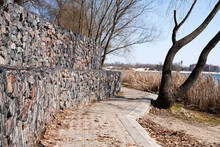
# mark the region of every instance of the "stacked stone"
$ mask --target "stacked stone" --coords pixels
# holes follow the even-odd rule
[[[50,69],[52,70],[18,70],[9,69],[2,71],[0,78],[5,80],[1,80],[0,102],[1,128],[1,145],[3,146],[7,144],[10,146],[33,146],[35,139],[41,136],[41,132],[48,123],[52,120],[54,115],[61,109],[66,109],[75,106],[84,105],[91,102],[96,98],[100,99],[114,95],[120,91],[120,79],[121,77],[119,72],[91,71],[84,71],[64,70]]]
[[[6,64],[14,66],[21,66],[53,68],[67,68],[80,70],[97,69],[101,68],[100,59],[101,61],[101,49],[99,45],[94,42],[94,40],[85,37],[81,35],[75,34],[71,31],[67,31],[62,29],[62,28],[43,21],[37,17],[29,13],[21,7],[15,4],[8,4],[3,7],[5,8],[0,10],[0,47],[0,64]]]
[[[81,35],[75,34],[70,31],[66,31],[59,27],[43,21],[37,17],[29,13],[18,5],[9,3],[0,9],[0,139],[1,137],[0,146],[34,146],[35,139],[40,136],[46,125],[53,119],[53,115],[63,109],[67,109],[71,107],[76,107],[90,103],[95,99],[100,100],[106,97],[112,96],[116,94],[120,91],[121,74],[119,72],[105,71],[101,71],[101,47],[92,40]]]

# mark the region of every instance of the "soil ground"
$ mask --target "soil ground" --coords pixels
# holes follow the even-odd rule
[[[163,146],[168,146],[172,147],[181,146],[197,146],[220,147],[220,119],[216,117],[210,116],[211,115],[198,112],[192,111],[185,108],[174,109],[168,110],[162,110],[152,107],[151,106],[150,112],[145,115],[137,121],[149,132],[151,137],[155,139],[157,143]]]

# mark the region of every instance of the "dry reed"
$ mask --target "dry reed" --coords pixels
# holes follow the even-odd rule
[[[183,102],[186,106],[191,106],[200,110],[215,113],[220,113],[220,84],[217,85],[214,80],[212,76],[203,77],[202,75],[201,75],[194,84],[187,92],[184,96],[178,99],[178,101]],[[158,94],[161,79],[161,75],[157,72],[153,73],[149,73],[130,71],[123,71],[122,82],[123,85],[132,88],[145,91],[156,93]],[[172,76],[174,82],[173,83],[172,88],[174,89],[179,86],[185,81],[187,77],[186,75],[182,75],[178,73],[173,73]]]
[[[158,73],[149,73],[147,74],[143,72],[127,71],[123,71],[122,74],[122,84],[125,86],[136,89],[150,92],[157,93],[158,93],[161,80],[159,77],[160,77],[160,74]]]

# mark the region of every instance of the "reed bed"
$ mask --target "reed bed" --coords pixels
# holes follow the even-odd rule
[[[136,89],[150,92],[154,93],[158,93],[161,80],[160,75],[159,73],[149,73],[147,74],[143,72],[127,71],[123,71],[122,74],[122,83],[124,86]]]
[[[220,84],[216,84],[212,76],[203,77],[201,74],[195,83],[187,93],[182,97],[178,99],[178,101],[183,103],[187,106],[198,109],[198,110],[203,111],[214,113],[220,113]],[[151,92],[158,94],[161,80],[161,76],[158,72],[153,73],[149,73],[130,71],[123,71],[122,74],[122,84],[125,86],[136,89]],[[172,89],[174,89],[179,86],[185,81],[187,77],[186,75],[182,75],[178,73],[173,73],[172,75],[173,79],[174,83],[173,81]]]

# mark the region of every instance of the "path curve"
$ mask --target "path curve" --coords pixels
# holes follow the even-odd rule
[[[159,146],[154,139],[150,138],[149,134],[137,123],[136,119],[141,117],[145,113],[149,110],[150,104],[150,100],[156,98],[156,95],[136,90],[126,88],[122,88],[122,96],[115,97],[104,100],[98,103],[93,104],[76,110],[66,110],[59,114],[53,122],[53,123],[48,126],[46,132],[41,140],[41,144],[45,146],[64,147],[111,147],[115,146],[120,147],[154,147]]]

